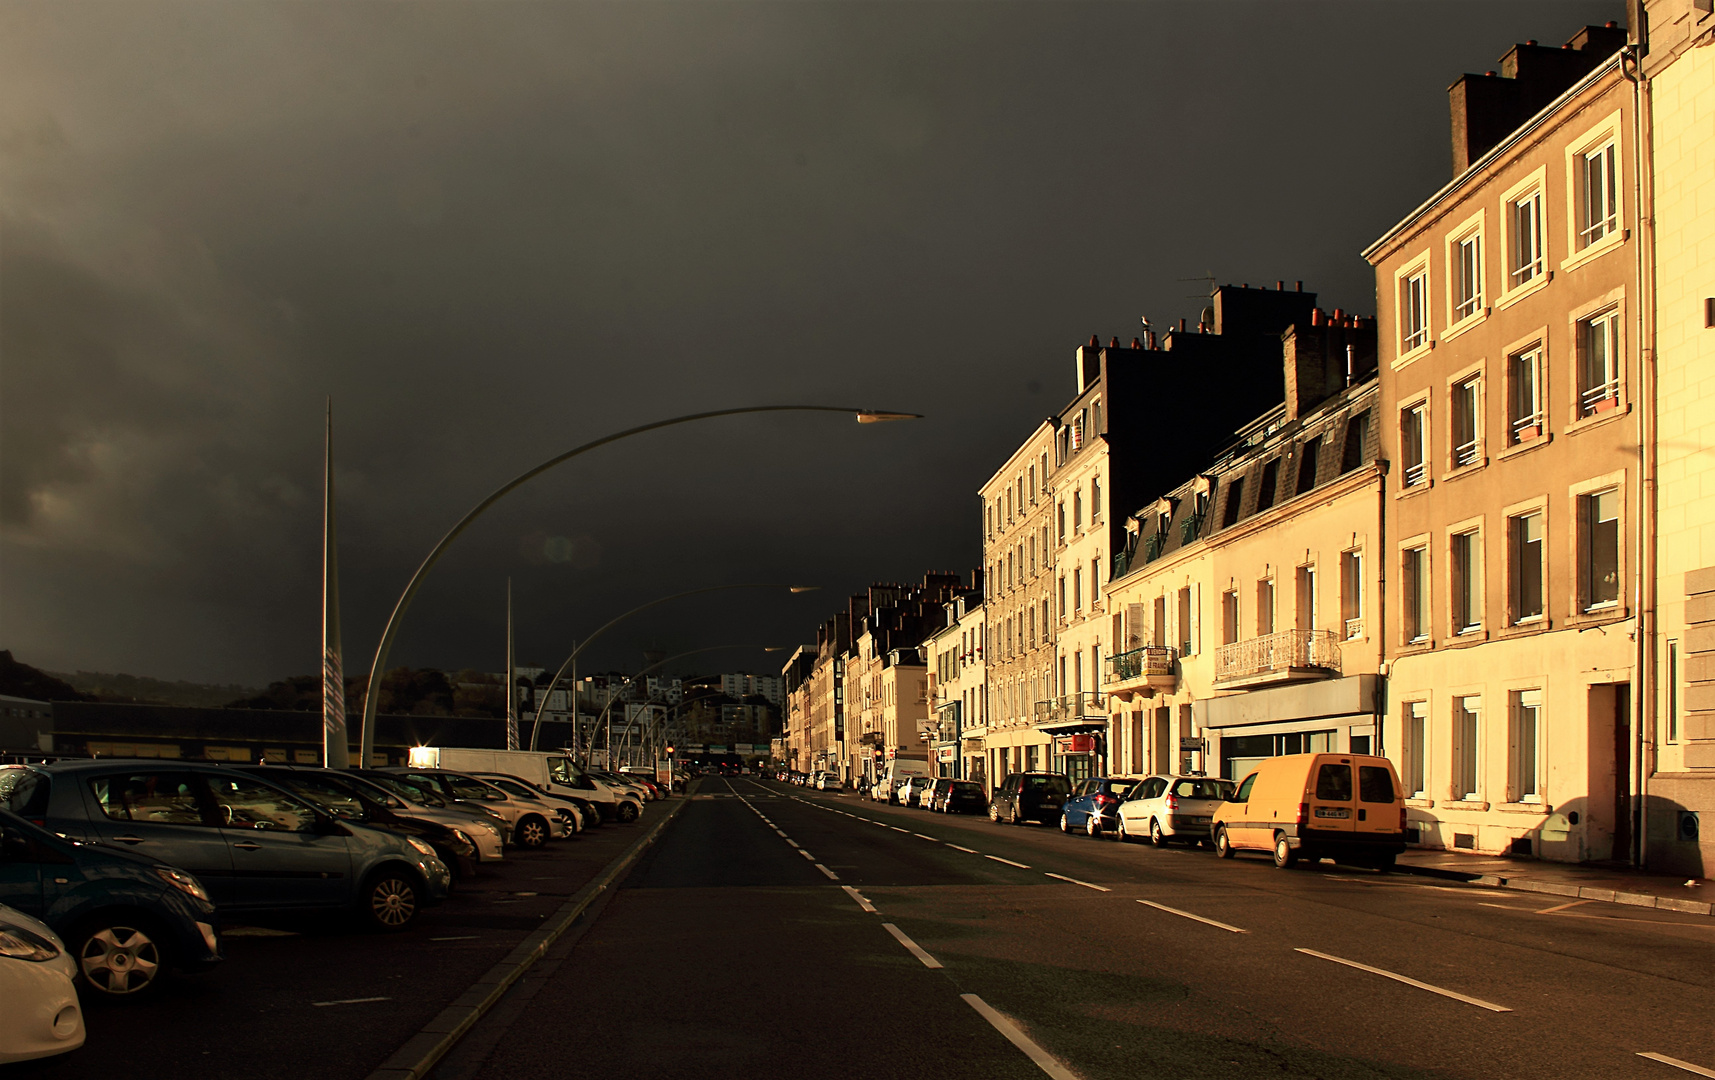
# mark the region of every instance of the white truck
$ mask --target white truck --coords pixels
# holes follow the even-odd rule
[[[473,774],[499,773],[518,777],[548,793],[581,798],[595,805],[604,818],[624,822],[636,821],[642,811],[642,800],[630,791],[608,783],[589,774],[564,751],[517,751],[475,748],[433,747],[412,747],[408,759],[411,768],[440,769]]]
[[[891,803],[897,801],[897,789],[906,780],[912,777],[924,777],[932,775],[932,771],[928,761],[922,758],[896,757],[887,762],[883,773],[871,790],[870,797],[874,801]]]

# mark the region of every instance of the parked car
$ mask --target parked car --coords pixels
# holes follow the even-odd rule
[[[433,786],[443,797],[467,803],[486,806],[502,815],[509,828],[511,842],[522,848],[540,848],[551,839],[567,836],[567,827],[562,819],[538,801],[516,798],[494,785],[467,774],[447,770],[411,769],[382,770],[395,771],[422,784]]]
[[[817,779],[816,788],[823,791],[838,791],[843,790],[844,784],[839,774],[832,772],[825,772]]]
[[[0,810],[0,902],[48,925],[60,937],[83,986],[97,999],[134,999],[151,991],[167,972],[193,973],[209,970],[222,960],[215,908],[200,880],[183,870],[129,850],[71,842],[10,811]],[[20,798],[7,799],[6,774],[0,772],[0,803],[30,804],[29,790]],[[39,809],[46,809],[45,788],[34,789],[43,796]],[[33,773],[19,772],[9,778],[33,778]]]
[[[1214,812],[1213,837],[1217,855],[1230,859],[1238,849],[1272,851],[1276,866],[1285,869],[1302,857],[1313,862],[1325,857],[1386,870],[1392,867],[1398,854],[1404,850],[1406,814],[1401,784],[1391,762],[1386,758],[1352,754],[1312,753],[1266,759],[1238,784],[1236,792]]]
[[[875,801],[898,805],[900,789],[912,778],[908,775],[900,775],[889,780],[886,776],[877,778],[870,792],[870,798]]]
[[[476,778],[495,786],[517,799],[539,802],[544,812],[558,814],[566,823],[568,834],[582,832],[586,827],[585,806],[593,813],[593,808],[585,801],[542,791],[521,777],[495,773],[477,773]]]
[[[1048,772],[1022,772],[1008,775],[996,789],[989,803],[988,811],[991,821],[1019,824],[1026,820],[1032,820],[1045,824],[1055,821],[1060,815],[1062,805],[1071,792],[1071,782],[1065,774]]]
[[[1090,777],[1080,782],[1063,804],[1059,818],[1059,826],[1062,832],[1083,831],[1092,837],[1099,837],[1105,833],[1118,831],[1119,823],[1117,812],[1122,802],[1137,784],[1140,778],[1135,776],[1114,776],[1110,777]]]
[[[84,843],[103,843],[187,872],[206,890],[220,915],[343,910],[360,916],[374,929],[392,931],[408,928],[424,906],[444,900],[451,883],[451,873],[427,842],[335,819],[283,789],[259,778],[228,767],[179,761],[104,759],[2,767],[36,773],[35,786],[47,785],[40,808],[26,809],[26,816],[51,831]]]
[[[595,805],[604,820],[635,821],[642,814],[643,801],[630,789],[607,783],[591,772],[584,769],[567,757],[559,757],[548,762],[548,790],[555,793],[583,799]]]
[[[1176,840],[1191,843],[1211,841],[1213,814],[1234,792],[1236,785],[1230,780],[1200,776],[1154,775],[1140,781],[1119,808],[1119,828],[1123,841],[1146,837],[1158,848]]]
[[[945,813],[981,813],[986,808],[988,800],[980,784],[967,780],[941,778],[936,780],[927,795],[928,801],[927,805],[930,810]]]
[[[342,821],[353,821],[400,835],[414,836],[430,844],[457,879],[474,875],[478,862],[477,847],[470,835],[462,830],[412,815],[400,802],[362,781],[346,776],[335,770],[297,769],[287,766],[242,766],[243,771],[260,776],[294,793],[324,812]]]
[[[347,770],[341,774],[368,785],[398,800],[412,813],[465,831],[476,843],[479,859],[483,862],[501,861],[504,856],[504,847],[511,830],[504,816],[485,806],[477,806],[445,799],[431,786],[416,783],[401,775],[371,770]]]
[[[0,1065],[58,1055],[82,1047],[86,1034],[74,980],[78,967],[58,936],[45,924],[13,908],[0,903],[0,999],[7,1003],[0,1015]]]
[[[935,778],[928,776],[911,776],[906,778],[900,787],[897,796],[897,800],[901,806],[927,808],[927,804],[923,803],[923,797],[927,790],[933,785]]]

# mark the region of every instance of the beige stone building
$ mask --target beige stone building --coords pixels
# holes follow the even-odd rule
[[[987,777],[984,744],[986,732],[986,666],[981,656],[987,619],[979,588],[944,604],[945,624],[925,639],[922,647],[928,666],[928,703],[935,730],[933,757],[938,775],[986,782]]]
[[[985,629],[970,652],[986,679],[982,772],[992,786],[1014,770],[1048,768],[1052,750],[1051,737],[1035,729],[1036,703],[1055,696],[1054,670],[1055,654],[1053,496],[1052,479],[1055,425],[1044,420],[980,490],[983,508]]]
[[[1399,767],[1422,845],[1579,861],[1630,857],[1639,774],[1638,727],[1633,723],[1637,649],[1640,414],[1637,320],[1639,297],[1634,92],[1622,69],[1623,29],[1587,27],[1562,48],[1522,44],[1502,58],[1499,75],[1466,76],[1451,89],[1455,178],[1365,251],[1378,273],[1382,456],[1391,462],[1386,503],[1387,611],[1379,630],[1388,663],[1389,703],[1381,744]]]
[[[1655,413],[1649,439],[1657,493],[1644,555],[1656,563],[1646,581],[1654,593],[1655,620],[1648,668],[1656,675],[1644,727],[1652,759],[1645,780],[1645,860],[1652,869],[1705,877],[1715,865],[1715,453],[1715,319],[1715,12],[1690,0],[1650,0],[1632,4],[1631,23],[1648,41],[1642,65],[1647,173],[1643,186],[1653,227],[1642,234],[1653,264],[1652,300],[1641,321],[1653,352]]]

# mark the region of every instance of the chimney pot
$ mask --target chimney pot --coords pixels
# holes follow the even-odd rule
[[[1089,341],[1089,347],[1094,348],[1099,347],[1099,340],[1096,334],[1091,334]]]
[[[1344,311],[1340,308],[1335,308],[1333,311],[1333,318],[1335,322],[1342,322],[1344,318]]]
[[[1529,39],[1524,43],[1528,46],[1534,46],[1538,45],[1538,41],[1535,39]]]
[[[1117,336],[1113,336],[1110,341],[1109,348],[1118,348],[1119,344]]]
[[[1132,340],[1130,347],[1134,350],[1138,350],[1142,348],[1140,340],[1135,336]]]
[[[1185,332],[1186,328],[1186,318],[1180,318],[1178,322],[1178,331],[1181,333]]]
[[[1276,286],[1278,291],[1284,291],[1284,280],[1277,280]]]
[[[1610,20],[1605,23],[1605,28],[1612,29],[1617,28],[1617,22],[1612,20]]]
[[[1498,73],[1494,70],[1489,70],[1484,73],[1486,77],[1494,78]]]
[[[1249,288],[1248,283],[1243,283],[1241,286],[1242,289],[1247,289]]]
[[[1302,292],[1302,280],[1296,280],[1295,283],[1295,292]]]
[[[1313,308],[1311,314],[1311,326],[1322,326],[1322,311],[1318,308]]]

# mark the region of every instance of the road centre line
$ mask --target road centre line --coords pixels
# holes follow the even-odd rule
[[[953,849],[968,853],[980,853],[973,849],[949,843],[945,846],[947,846]]]
[[[842,885],[841,888],[853,898],[865,912],[877,913],[877,910],[871,902],[866,898],[856,889],[848,885]]]
[[[911,831],[910,830],[896,826],[887,826],[895,831],[898,831],[908,833]]]
[[[380,996],[376,997],[366,997],[315,1002],[310,1003],[315,1007],[324,1007],[351,1004],[387,1001],[393,1000],[389,997]]]
[[[1510,1008],[1433,985],[1393,972],[1301,947],[1294,951],[1386,977],[1393,980],[1495,1012],[1511,1012]]]
[[[814,862],[814,857],[807,851],[800,847],[794,846],[797,852],[808,860]]]
[[[1028,865],[1020,863],[1007,859],[992,855],[984,854],[985,858],[1023,869],[1031,869]]]
[[[1185,911],[1147,900],[1139,899],[1137,903],[1165,912],[1196,921],[1234,933],[1249,933],[1247,930]]]
[[[1111,892],[1110,888],[1094,884],[1077,879],[1058,874],[1045,872],[1045,876],[1085,887],[1094,890],[1105,892]]]
[[[472,935],[460,935],[452,936],[432,937],[428,940],[432,942],[440,942],[478,939],[480,935],[470,934]]]
[[[891,923],[883,923],[883,927],[910,952],[928,968],[933,969],[942,969],[943,965],[902,932],[898,927]]]
[[[914,833],[915,836],[933,842],[940,842],[937,838],[919,833]]]
[[[974,994],[966,993],[959,996],[1054,1080],[1078,1080],[1077,1076],[1030,1039],[1011,1021]]]
[[[1667,1064],[1699,1076],[1715,1078],[1715,1071],[1708,1069],[1655,1052],[1638,1052],[1637,1056]]]
[[[838,875],[823,864],[818,862],[814,863],[815,867],[831,880],[839,880]]]

